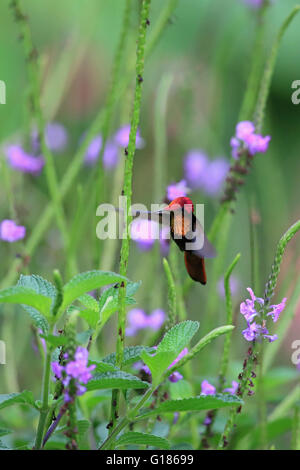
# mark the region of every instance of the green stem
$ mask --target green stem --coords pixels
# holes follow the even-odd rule
[[[226,272],[224,278],[224,285],[226,304],[226,325],[232,325],[233,321],[233,311],[231,294],[230,285],[230,278],[233,271],[241,256],[240,252],[236,256]],[[226,374],[228,369],[229,360],[229,356],[231,341],[232,331],[231,329],[226,335],[221,363],[220,372],[220,382],[224,382]]]
[[[43,380],[42,389],[42,405],[40,409],[40,415],[37,432],[34,449],[39,450],[42,445],[46,421],[49,409],[48,402],[49,391],[50,371],[51,355],[51,351],[48,351],[45,360]]]
[[[168,262],[166,258],[163,259],[163,264],[167,280],[168,290],[168,307],[169,305],[168,314],[168,321],[166,325],[166,330],[167,330],[176,324],[176,291],[174,279]]]
[[[136,56],[136,82],[130,131],[124,174],[124,186],[123,193],[126,199],[125,222],[125,227],[122,241],[120,261],[120,274],[126,278],[129,255],[129,244],[130,240],[129,227],[131,220],[130,212],[132,193],[132,182],[133,164],[136,147],[136,138],[140,117],[140,113],[142,94],[142,86],[143,80],[146,36],[146,32],[149,21],[149,13],[151,0],[143,0],[141,13]],[[118,309],[118,317],[116,355],[116,362],[118,367],[122,367],[124,346],[126,318],[125,298],[126,296],[126,283],[122,282],[119,290]],[[113,429],[118,413],[118,391],[113,391],[112,395],[111,414],[111,429]]]
[[[140,400],[130,412],[130,413],[121,420],[117,426],[113,429],[111,433],[101,446],[99,450],[105,450],[110,449],[111,445],[112,445],[115,438],[129,423],[133,422],[136,417],[138,412],[142,406],[146,403],[154,392],[155,389],[152,385],[147,391]]]

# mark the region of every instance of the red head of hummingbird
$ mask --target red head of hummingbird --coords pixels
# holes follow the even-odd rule
[[[206,275],[204,258],[215,257],[215,250],[206,237],[202,225],[196,217],[194,213],[194,206],[190,198],[186,197],[178,197],[172,201],[169,205],[159,212],[162,214],[170,213],[169,221],[171,236],[181,251],[184,251],[185,265],[188,273],[193,280],[205,285],[207,281]],[[161,221],[165,224],[164,220]]]

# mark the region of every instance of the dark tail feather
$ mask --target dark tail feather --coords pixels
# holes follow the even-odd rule
[[[205,285],[207,281],[206,276],[204,258],[201,258],[193,253],[192,251],[185,251],[184,254],[186,268],[188,273],[193,280],[202,284]]]

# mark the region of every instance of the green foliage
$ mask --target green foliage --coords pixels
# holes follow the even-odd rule
[[[192,411],[196,411],[216,409],[230,407],[235,406],[239,406],[244,403],[241,399],[236,396],[231,395],[227,394],[216,394],[218,395],[197,396],[199,397],[181,399],[173,400],[169,400],[159,405],[155,410],[151,410],[141,414],[139,418],[144,418],[155,414],[159,415],[163,413],[176,412]]]
[[[34,407],[35,403],[33,395],[31,391],[24,391],[20,393],[2,394],[0,396],[0,410],[9,406],[16,404],[26,404],[30,405]]]
[[[157,350],[156,349],[152,347],[142,346],[132,346],[124,349],[124,353],[122,365],[125,367],[134,363],[142,359],[142,355],[141,357],[142,352],[146,352],[150,354],[155,352]],[[109,355],[102,359],[103,362],[111,364],[115,366],[116,366],[116,355],[117,354],[113,353]]]
[[[86,293],[93,290],[97,289],[106,285],[124,281],[127,280],[125,277],[115,273],[110,272],[106,272],[94,270],[78,274],[71,279],[64,287],[64,298],[62,306],[63,310],[73,303],[77,298]]]
[[[143,433],[137,432],[128,432],[123,434],[119,437],[115,443],[117,448],[129,445],[139,446],[144,445],[150,446],[161,449],[170,449],[170,444],[166,439],[150,434]]]
[[[121,371],[114,371],[110,372],[107,372],[100,374],[95,375],[87,384],[87,390],[89,391],[93,390],[118,388],[119,389],[144,389],[149,387],[149,383],[142,381],[135,376]]]
[[[176,325],[165,334],[161,342],[160,342],[154,355],[151,355],[145,351],[141,353],[141,357],[150,369],[151,371],[153,383],[158,384],[162,375],[165,371],[177,357],[182,350],[186,347],[199,328],[199,322],[189,321],[182,322]]]

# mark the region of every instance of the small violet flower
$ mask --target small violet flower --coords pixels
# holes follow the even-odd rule
[[[49,122],[45,128],[45,142],[48,148],[53,152],[59,152],[64,150],[67,145],[68,141],[68,133],[63,125],[57,122]],[[37,129],[36,128],[32,130],[31,139],[32,150],[36,153],[40,152],[40,146]]]
[[[206,380],[203,380],[201,386],[201,395],[214,395],[216,392],[216,388]]]
[[[130,124],[127,124],[123,126],[115,133],[114,140],[119,146],[124,148],[128,146],[129,140],[130,128]],[[141,136],[139,128],[137,131],[136,138],[136,148],[139,149],[143,148],[145,146],[145,142],[143,138]]]
[[[231,294],[233,296],[235,296],[238,294],[240,287],[240,283],[238,279],[233,275],[230,278],[230,283],[229,281]],[[221,298],[225,298],[224,282],[224,278],[223,277],[219,280],[218,285],[218,292]]]
[[[110,170],[116,167],[119,161],[119,153],[117,145],[115,144],[113,140],[107,140],[103,154],[103,161],[102,159],[104,169]],[[84,161],[87,166],[91,166],[95,165],[99,158],[103,143],[102,136],[98,134],[91,142],[87,148]]]
[[[10,145],[6,147],[5,152],[9,165],[14,169],[20,171],[24,173],[29,173],[34,175],[38,175],[41,172],[44,165],[44,160],[42,156],[34,156],[26,153],[20,145]]]
[[[165,312],[160,309],[155,309],[149,316],[143,311],[145,310],[135,308],[130,310],[127,315],[128,321],[128,325],[126,329],[126,336],[135,336],[140,330],[148,328],[152,329],[154,331],[158,331],[164,323],[165,319]]]
[[[228,161],[221,157],[211,161],[202,150],[192,150],[187,153],[184,162],[184,171],[187,184],[193,189],[200,189],[209,196],[213,196],[218,194],[222,188],[228,171],[230,166]]]
[[[259,134],[255,134],[255,127],[253,123],[249,121],[243,121],[238,123],[236,127],[236,132],[235,136],[231,138],[230,144],[232,148],[232,154],[233,158],[238,159],[242,150],[246,148],[251,156],[253,156],[257,153],[264,153],[267,151],[268,147],[271,137],[267,136],[263,137],[263,136]]]
[[[263,325],[254,320],[254,318],[262,320],[262,315],[265,307],[264,304],[264,300],[255,296],[251,288],[247,288],[250,294],[251,299],[246,299],[246,301],[240,304],[240,312],[244,317],[247,322],[247,327],[242,333],[244,337],[247,341],[255,341],[253,340],[264,338],[271,342],[275,341],[279,337],[276,335],[270,335],[268,330],[262,321]],[[267,316],[271,316],[274,323],[278,320],[280,314],[285,307],[286,299],[285,297],[280,304],[276,305],[267,306],[267,310],[271,310],[267,314]]]
[[[168,201],[172,201],[178,197],[183,197],[187,196],[188,192],[189,191],[185,180],[181,180],[180,182],[170,184],[167,188],[167,197]]]
[[[238,382],[237,382],[233,380],[232,382],[232,386],[224,389],[223,392],[225,392],[229,393],[233,395],[235,395],[237,391],[239,385]]]
[[[10,242],[10,243],[18,241],[24,238],[26,234],[26,228],[23,226],[18,226],[13,220],[5,219],[0,223],[0,239],[4,241]]]
[[[57,362],[52,362],[51,365],[53,372],[58,379],[61,379],[64,386],[64,398],[65,402],[71,401],[74,398],[70,396],[70,392],[69,385],[72,379],[74,380],[76,391],[76,395],[80,396],[86,392],[86,388],[85,386],[92,377],[91,371],[95,369],[96,365],[87,366],[88,362],[88,349],[81,347],[77,347],[74,357],[74,360],[70,361],[64,366],[63,366]]]

